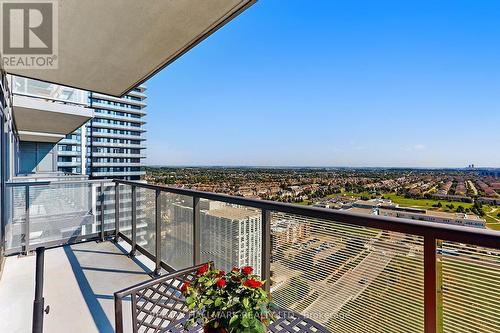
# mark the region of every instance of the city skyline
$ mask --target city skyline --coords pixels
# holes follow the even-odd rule
[[[470,2],[402,2],[387,1],[375,4],[366,3],[360,8],[356,4],[317,1],[314,6],[302,1],[261,1],[231,23],[234,29],[224,28],[147,82],[149,115],[147,121],[148,150],[147,165],[337,166],[410,167],[464,167],[471,163],[486,167],[500,167],[500,157],[492,148],[499,145],[500,104],[496,93],[500,88],[497,44],[493,42],[499,32],[497,3],[487,2],[479,7]]]

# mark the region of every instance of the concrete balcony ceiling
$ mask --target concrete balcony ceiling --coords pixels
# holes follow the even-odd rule
[[[256,0],[219,0],[203,1],[181,0],[170,1],[160,0],[143,1],[129,0],[67,0],[58,2],[58,69],[11,69],[6,71],[13,74],[115,96],[123,95],[175,60],[253,4]]]
[[[93,110],[85,107],[75,105],[53,102],[38,98],[33,98],[17,95],[13,95],[13,115],[15,124],[21,141],[30,141],[49,142],[56,143],[63,139],[66,135],[71,133],[81,126],[93,117]]]

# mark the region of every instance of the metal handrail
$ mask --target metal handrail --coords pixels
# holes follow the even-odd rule
[[[437,239],[449,241],[465,243],[479,246],[500,249],[500,232],[472,227],[451,225],[433,222],[426,222],[403,218],[367,215],[366,214],[335,210],[317,207],[311,207],[265,200],[251,199],[223,194],[214,193],[188,189],[184,189],[159,185],[146,184],[141,182],[121,180],[114,180],[115,183],[134,186],[197,198],[204,199],[245,206],[260,209],[264,211],[270,211],[297,215],[353,225],[363,227],[373,228],[416,235],[421,236],[426,236],[433,234]]]

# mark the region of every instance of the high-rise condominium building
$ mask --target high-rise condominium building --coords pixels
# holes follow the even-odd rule
[[[255,210],[225,205],[219,208],[206,210],[201,211],[200,223],[204,226],[204,231],[201,236],[201,246],[202,250],[201,257],[202,261],[214,260],[219,267],[224,270],[229,271],[235,264],[240,267],[248,264],[254,268],[254,274],[261,275],[261,252],[262,230],[261,215],[259,211]]]
[[[204,231],[201,235],[201,262],[213,260],[218,268],[228,271],[235,265],[239,267],[249,265],[254,268],[254,274],[261,275],[261,267],[262,217],[260,212],[256,210],[229,205],[218,202],[205,200],[200,202],[200,223]],[[164,257],[169,259],[175,265],[181,266],[185,261],[177,261],[181,253],[183,258],[192,258],[192,219],[193,214],[192,203],[180,200],[170,206],[172,210],[166,220],[165,226],[168,230],[168,237],[165,242],[166,246]]]
[[[85,137],[86,163],[86,173],[93,178],[109,178],[135,180],[139,180],[144,173],[141,169],[141,162],[145,156],[144,120],[146,103],[145,86],[141,85],[121,98],[91,92],[89,97],[90,107],[94,109],[94,117],[86,127]]]
[[[92,178],[99,179],[112,178],[116,179],[139,180],[144,173],[141,169],[141,162],[145,156],[144,120],[146,104],[146,87],[142,85],[134,89],[121,98],[105,95],[14,76],[11,80],[14,95],[18,100],[23,99],[27,104],[42,100],[64,103],[69,106],[79,106],[93,111],[93,117],[71,133],[66,135],[50,136],[46,135],[42,138],[35,136],[34,132],[26,131],[22,132],[20,146],[21,156],[17,170],[17,174],[27,174],[58,171],[67,174],[75,174],[86,175]],[[73,112],[80,109],[73,109],[67,112]]]
[[[144,120],[146,103],[145,86],[141,85],[121,98],[95,93],[88,93],[88,106],[94,110],[94,117],[87,123],[73,133],[66,136],[57,146],[58,171],[75,174],[85,174],[95,179],[112,178],[134,180],[139,180],[144,173],[141,169],[141,162],[145,156]]]

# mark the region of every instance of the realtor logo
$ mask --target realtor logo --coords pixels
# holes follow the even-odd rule
[[[58,44],[57,31],[57,1],[33,1],[28,2],[7,0],[1,2],[1,17],[2,21],[1,46],[2,66],[7,69],[57,69],[57,48]]]

